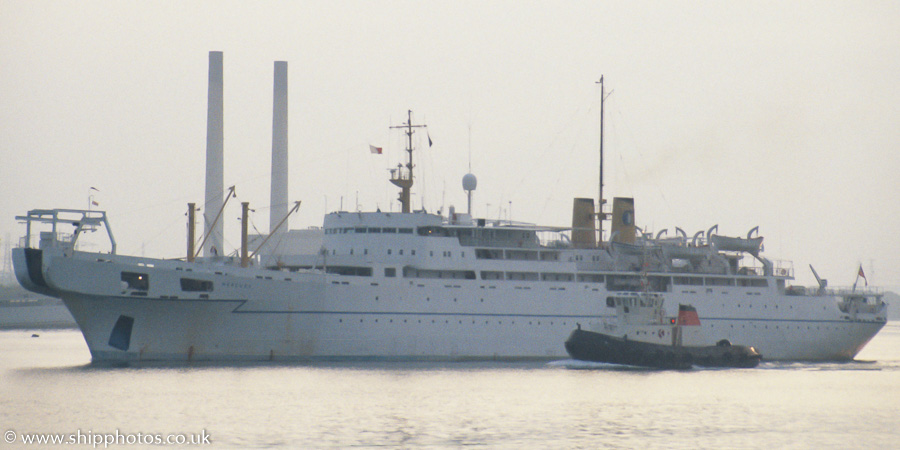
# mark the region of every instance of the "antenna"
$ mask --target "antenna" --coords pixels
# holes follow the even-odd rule
[[[469,134],[468,141],[469,151],[469,159],[468,163],[469,169],[467,174],[462,179],[463,188],[467,193],[467,213],[471,218],[472,214],[472,192],[477,188],[477,179],[471,170],[471,123],[469,123],[468,128]]]
[[[471,145],[471,130],[472,126],[470,122],[468,125],[468,173],[471,173],[472,148]]]

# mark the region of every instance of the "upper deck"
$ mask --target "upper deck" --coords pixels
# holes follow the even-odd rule
[[[332,261],[342,264],[403,263],[417,266],[472,267],[473,262],[483,268],[498,270],[508,267],[523,270],[523,263],[531,263],[536,270],[547,269],[547,263],[554,263],[559,270],[586,272],[647,272],[710,275],[729,275],[752,278],[768,276],[785,279],[793,279],[793,266],[785,260],[773,262],[747,251],[717,247],[713,239],[696,238],[691,242],[654,239],[649,236],[641,236],[636,243],[625,246],[609,245],[584,248],[572,245],[571,228],[542,226],[528,224],[454,217],[446,218],[440,215],[424,213],[337,212],[325,215],[323,249]],[[445,258],[437,261],[429,259],[436,252]]]

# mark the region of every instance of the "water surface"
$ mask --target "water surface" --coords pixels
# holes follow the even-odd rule
[[[764,448],[898,448],[900,437],[900,322],[889,323],[853,362],[816,364],[763,362],[757,369],[696,369],[688,371],[659,371],[566,361],[546,363],[455,363],[189,364],[124,367],[94,365],[78,331],[0,331],[0,432],[33,433],[101,433],[198,434],[205,430],[216,447],[361,447],[598,448]]]

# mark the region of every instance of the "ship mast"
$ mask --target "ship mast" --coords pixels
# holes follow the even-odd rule
[[[398,129],[405,128],[408,139],[408,146],[406,150],[408,154],[408,159],[405,172],[402,165],[398,164],[397,169],[392,169],[390,182],[401,188],[399,199],[401,203],[401,211],[404,213],[411,213],[410,190],[413,184],[413,150],[412,137],[414,132],[413,128],[424,128],[428,126],[423,124],[413,126],[411,118],[411,110],[408,110],[408,121],[398,126],[391,126],[390,129]]]
[[[604,102],[607,96],[605,92],[604,85],[603,74],[595,84],[600,84],[601,93],[600,96],[600,127],[599,150],[600,154],[599,163],[599,193],[597,214],[598,218],[598,247],[602,247],[603,237],[603,221],[606,217],[603,208],[606,202],[603,195],[604,179],[604,167],[603,132],[604,128],[603,124],[604,116]]]

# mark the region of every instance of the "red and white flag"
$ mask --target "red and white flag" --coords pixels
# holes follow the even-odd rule
[[[864,273],[862,265],[860,265],[858,273],[858,277],[860,277],[864,279],[866,287],[867,285],[867,279]]]
[[[376,147],[372,145],[369,145],[370,149],[370,152],[374,154],[382,154],[383,150],[382,147]]]

